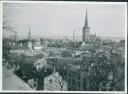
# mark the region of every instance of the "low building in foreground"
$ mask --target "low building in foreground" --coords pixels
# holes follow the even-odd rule
[[[48,91],[46,90],[51,91],[67,91],[67,84],[62,78],[59,73],[60,72],[52,72],[54,73],[44,78],[44,90],[45,90]]]

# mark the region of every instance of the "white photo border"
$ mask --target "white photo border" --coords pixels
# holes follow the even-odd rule
[[[127,94],[127,35],[128,37],[127,32],[127,21],[128,23],[127,16],[127,2],[91,2],[83,1],[77,2],[79,1],[75,2],[77,1],[0,1],[0,63],[1,61],[0,66],[0,84],[1,82],[0,87],[0,92],[9,93],[13,92],[14,93],[20,92],[23,93],[99,93],[97,94],[106,93],[111,93],[122,94],[120,93],[124,94]],[[124,9],[125,13],[125,90],[123,91],[12,91],[14,90],[7,91],[3,91],[2,88],[2,33],[3,29],[2,31],[3,12],[2,13],[3,9],[3,3],[36,3],[34,4],[41,3],[60,4],[115,4],[113,5],[118,4],[116,5],[121,4],[123,4],[125,7],[125,11]]]

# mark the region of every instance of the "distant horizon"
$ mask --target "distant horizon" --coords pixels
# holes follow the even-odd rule
[[[34,35],[36,36],[31,36],[32,39],[34,39],[38,40],[42,38],[56,39],[66,39],[73,40],[73,36],[46,36]],[[119,42],[121,40],[125,40],[125,38],[123,37],[104,37],[100,36],[101,39],[110,39],[114,41]],[[82,42],[82,36],[75,36],[75,40],[79,40],[80,41],[81,40]],[[17,40],[26,39],[27,39],[27,36],[20,36],[20,38],[19,36]]]
[[[67,35],[69,36],[65,35],[61,36],[63,35],[58,36],[60,35],[31,35],[32,39],[34,37],[38,37],[36,36],[41,37],[73,37],[73,35]],[[125,39],[125,37],[114,36],[112,37],[111,36],[109,37],[110,36],[104,37],[105,36],[100,36],[101,38],[120,38]],[[23,38],[27,38],[29,36],[27,35],[19,35],[16,37],[20,38],[18,37]],[[80,35],[75,35],[75,37],[81,37],[82,39],[82,36]],[[6,35],[4,36],[11,36],[8,34]],[[100,35],[96,35],[98,38],[99,36]],[[3,33],[3,35],[4,35],[4,34]]]
[[[35,36],[44,37],[72,37],[74,36],[69,35],[67,36],[65,35],[61,36],[63,35],[58,36],[60,35],[49,35],[45,36],[41,35],[31,35],[31,37],[37,37]],[[125,38],[123,37],[115,36],[111,37],[107,36],[109,37],[99,36],[102,38]],[[24,37],[22,36],[27,37],[27,35],[26,35],[19,35],[17,36]],[[74,37],[80,37],[82,38],[82,36],[78,36],[80,35]],[[98,35],[97,36],[98,38]]]
[[[35,36],[42,37],[73,37],[73,32],[72,35],[33,35],[31,31],[31,37],[37,37]],[[119,36],[101,36],[99,33],[98,35],[95,31],[97,37],[99,37],[99,36],[103,38],[124,38],[125,40],[125,37]],[[28,32],[24,35],[20,34],[22,35],[17,35],[17,37],[27,37],[28,36]],[[6,36],[7,34],[8,37],[10,32],[7,33],[9,34],[5,33],[5,34],[3,32],[3,36],[4,35]],[[82,35],[78,35],[75,34],[76,37],[82,37]],[[14,32],[12,32],[13,34],[14,36]],[[80,33],[82,34],[82,32]],[[90,34],[92,34],[91,32]],[[94,33],[93,32],[93,34],[94,34]],[[10,33],[10,35],[11,35],[11,34]]]

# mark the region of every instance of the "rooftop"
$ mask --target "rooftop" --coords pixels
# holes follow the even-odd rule
[[[30,85],[27,84],[13,73],[14,72],[9,71],[7,68],[3,67],[3,78],[2,76],[3,80],[3,85],[2,83],[3,90],[26,90],[33,91],[33,89],[28,86]]]
[[[80,70],[81,66],[80,68],[80,65],[73,65],[69,67],[69,70],[74,71]]]

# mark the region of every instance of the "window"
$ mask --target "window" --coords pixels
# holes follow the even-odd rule
[[[52,79],[51,80],[50,78],[49,83],[52,83]]]
[[[74,86],[75,84],[75,80],[73,78],[72,83]]]
[[[80,74],[78,77],[78,80],[80,80]]]
[[[71,81],[69,77],[69,85]]]
[[[78,87],[80,87],[80,81],[78,81]]]

